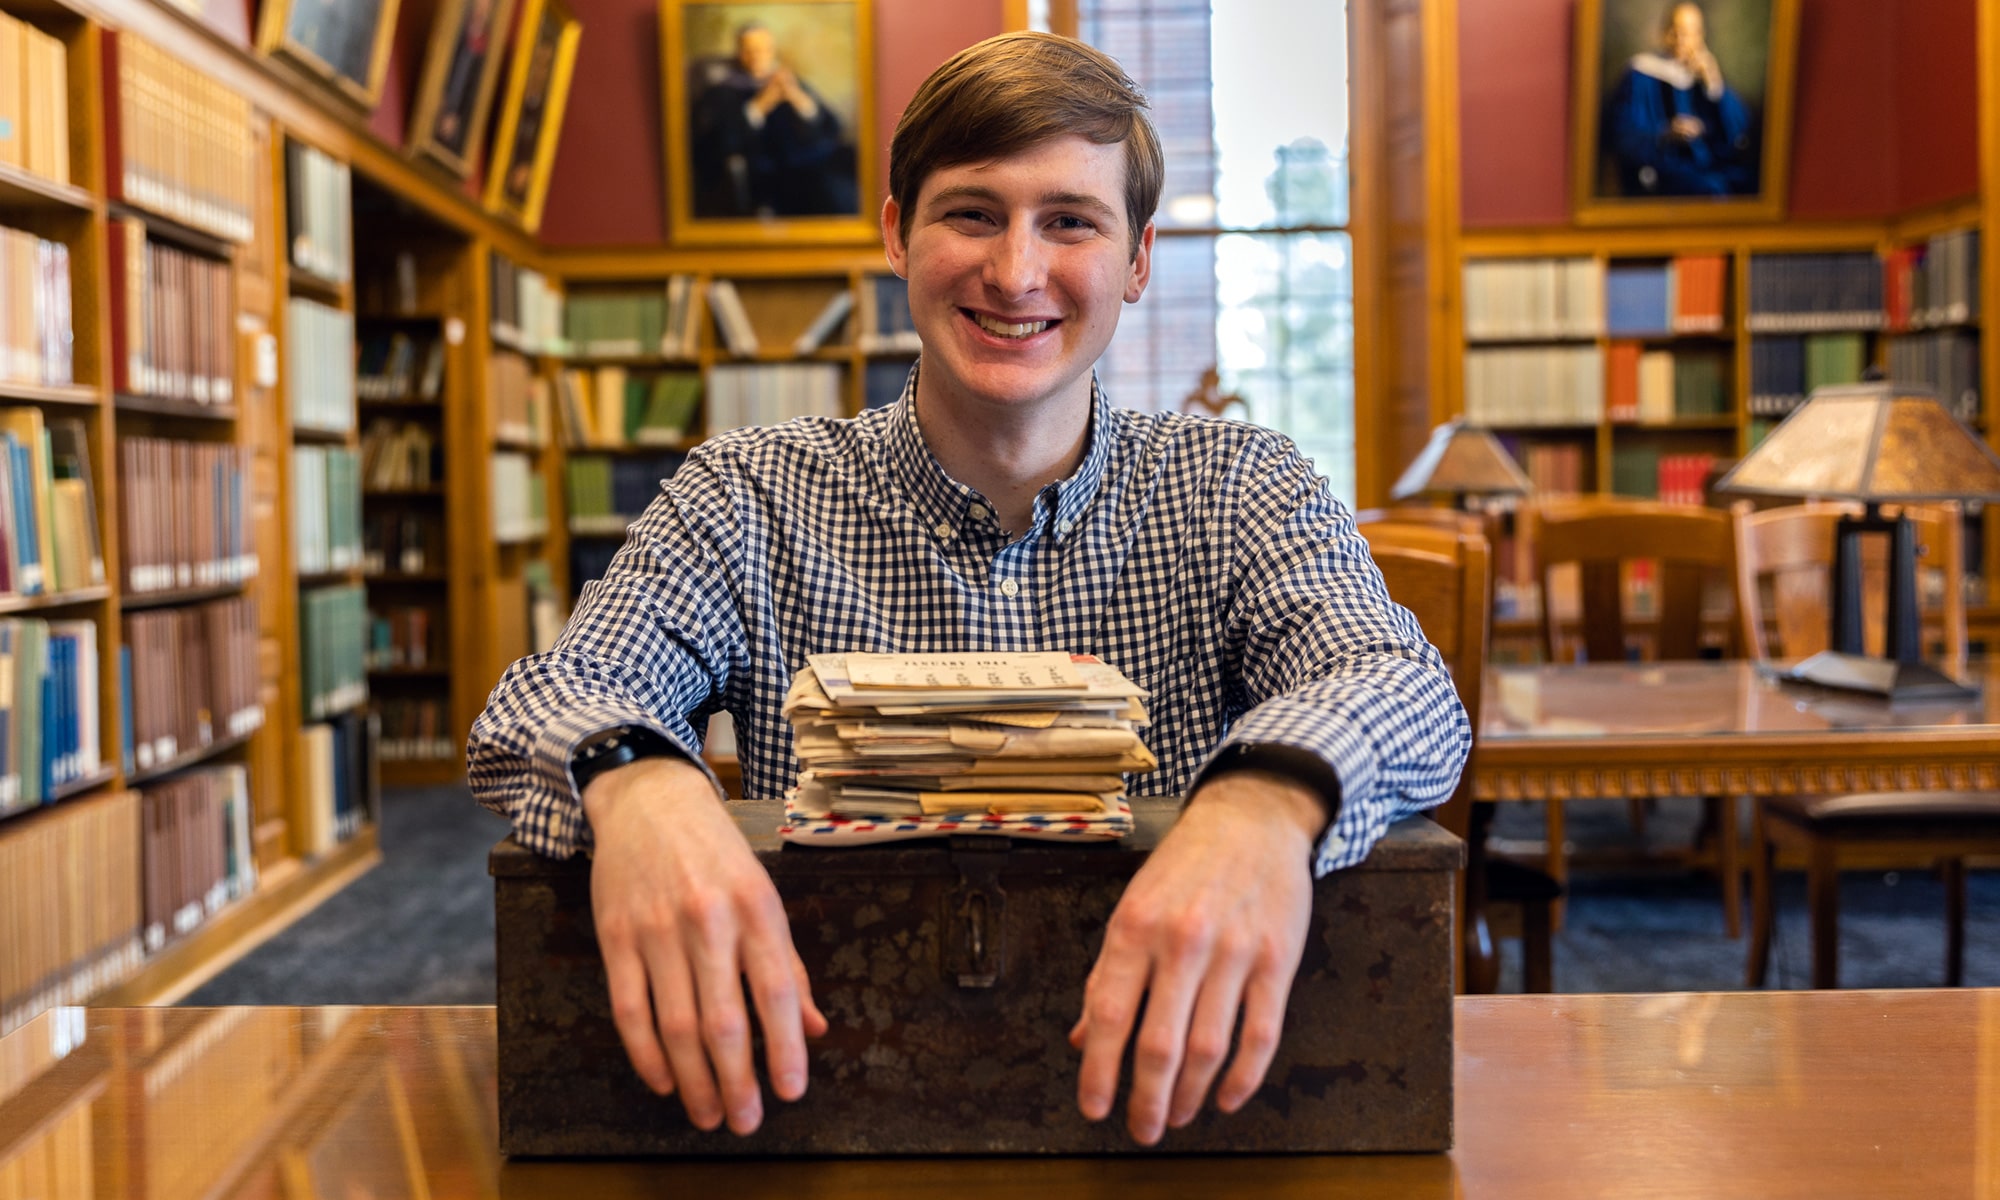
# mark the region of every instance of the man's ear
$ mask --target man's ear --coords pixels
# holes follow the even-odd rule
[[[1154,222],[1149,220],[1141,232],[1131,266],[1124,298],[1127,304],[1135,303],[1141,298],[1150,278],[1150,262],[1156,231]]]
[[[893,195],[885,198],[881,216],[881,225],[886,257],[894,274],[907,280],[907,247],[901,233],[901,213],[899,204]]]

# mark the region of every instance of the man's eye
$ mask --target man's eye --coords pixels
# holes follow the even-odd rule
[[[1094,230],[1095,226],[1089,221],[1078,216],[1066,214],[1057,217],[1051,222],[1051,226],[1057,230],[1075,232]]]
[[[978,223],[987,223],[991,221],[986,213],[976,210],[958,210],[947,214],[947,220],[962,221]]]

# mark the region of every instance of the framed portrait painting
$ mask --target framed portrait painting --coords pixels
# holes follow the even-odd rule
[[[443,0],[438,10],[411,119],[407,143],[413,151],[428,155],[462,178],[471,173],[472,161],[482,144],[505,41],[513,14],[514,0]]]
[[[737,245],[869,242],[877,236],[872,0],[660,0],[668,238],[678,245]]]
[[[539,228],[582,27],[561,0],[524,0],[485,189],[485,208],[513,220],[532,233]]]
[[[1574,217],[1579,224],[1673,224],[1780,219],[1784,212],[1799,0],[1577,0],[1574,74],[1572,172]]]
[[[265,53],[290,62],[323,81],[334,92],[364,110],[372,110],[380,98],[399,0],[265,0],[260,17],[258,48]]]

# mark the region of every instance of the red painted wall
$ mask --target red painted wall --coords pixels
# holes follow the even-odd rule
[[[1925,0],[1897,5],[1900,25],[1897,31],[1896,79],[1898,210],[1903,211],[1973,195],[1978,191],[1977,118],[1976,0]]]
[[[1798,219],[1881,218],[1914,206],[1970,196],[1977,187],[1973,0],[1927,0],[1889,5],[1878,0],[1801,0],[1789,214]],[[1568,224],[1568,171],[1573,0],[1460,0],[1460,44],[1462,224],[1469,229]]]
[[[559,246],[659,245],[666,238],[657,0],[572,0],[572,7],[585,28],[540,235],[541,241]],[[875,0],[877,140],[882,152],[878,176],[886,184],[887,143],[897,115],[924,77],[953,52],[1002,30],[1001,0]]]

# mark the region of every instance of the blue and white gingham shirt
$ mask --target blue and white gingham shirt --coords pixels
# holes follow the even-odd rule
[[[1010,543],[983,497],[949,477],[928,451],[915,420],[915,371],[899,403],[849,419],[806,418],[719,435],[698,447],[636,523],[604,578],[587,586],[554,649],[511,665],[469,734],[469,782],[482,803],[509,818],[526,847],[561,858],[591,844],[569,764],[588,736],[625,723],[649,727],[693,755],[712,712],[733,714],[746,796],[780,796],[799,771],[781,698],[808,655],[821,652],[1071,651],[1097,654],[1147,690],[1152,723],[1142,734],[1162,768],[1131,781],[1135,795],[1184,795],[1213,756],[1229,744],[1272,743],[1317,755],[1340,779],[1339,809],[1315,855],[1317,874],[1361,861],[1391,821],[1449,798],[1470,745],[1469,725],[1441,659],[1407,611],[1393,604],[1350,515],[1286,437],[1246,423],[1114,409],[1095,386],[1089,443],[1077,472],[1038,493],[1032,527]]]

